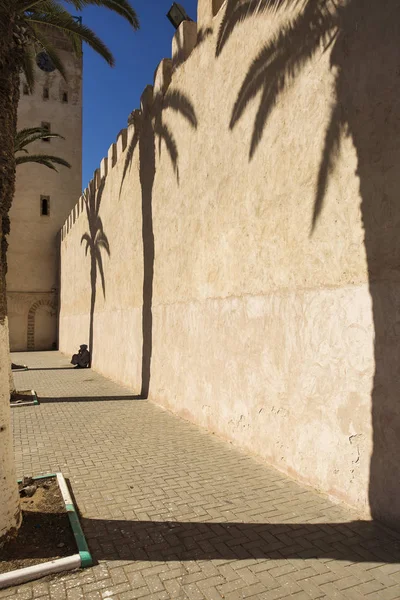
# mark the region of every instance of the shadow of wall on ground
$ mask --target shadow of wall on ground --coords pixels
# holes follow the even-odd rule
[[[139,397],[134,395],[130,395],[107,396],[73,396],[65,397],[49,396],[45,397],[39,396],[40,404],[57,403],[79,403],[92,402],[115,401],[138,400],[143,400]]]
[[[360,521],[337,523],[284,523],[196,522],[107,520],[80,518],[91,551],[96,561],[107,560],[172,561],[267,559],[271,560],[320,558],[359,563],[400,563],[400,537],[374,522]]]
[[[260,141],[269,116],[283,89],[296,77],[315,54],[331,46],[331,64],[336,74],[335,98],[321,160],[311,233],[316,225],[323,206],[327,182],[334,165],[343,132],[351,137],[357,153],[362,213],[368,269],[369,287],[373,307],[375,372],[372,393],[373,452],[370,467],[369,499],[372,516],[400,528],[400,197],[400,0],[349,0],[341,5],[325,0],[312,0],[303,4],[297,17],[291,19],[271,41],[266,44],[252,62],[238,94],[229,125],[233,129],[252,99],[261,94],[250,143],[249,160],[253,155]],[[216,56],[221,53],[233,30],[247,17],[266,10],[277,11],[290,4],[300,6],[299,1],[251,0],[243,2],[228,0],[217,43]]]
[[[105,560],[165,561],[236,560],[262,559],[275,560],[292,559],[296,560],[325,559],[316,573],[333,573],[329,568],[330,560],[335,573],[335,561],[348,561],[358,569],[364,562],[368,570],[377,563],[400,564],[400,534],[376,522],[360,521],[325,522],[322,517],[315,523],[316,513],[312,514],[313,523],[252,523],[224,521],[220,522],[178,521],[158,521],[111,519],[93,519],[83,517],[69,478],[67,484],[74,504],[78,511],[82,527],[95,563]],[[222,503],[228,503],[233,510],[237,499],[224,497]],[[371,581],[371,576],[366,569],[366,581]],[[240,502],[240,511],[249,504]],[[385,577],[392,572],[399,572],[399,568],[385,573]],[[358,571],[357,578],[363,579]]]
[[[163,119],[163,111],[170,109],[181,115],[193,128],[197,128],[197,120],[193,106],[189,99],[177,90],[154,93],[153,86],[147,86],[142,96],[141,103],[141,109],[132,112],[127,123],[135,128],[132,139],[127,150],[122,179],[120,194],[137,148],[139,152],[139,175],[141,192],[143,267],[142,326],[142,354],[141,387],[139,398],[147,399],[149,394],[151,375],[151,365],[153,341],[153,315],[152,311],[155,249],[153,222],[153,190],[156,171],[156,142],[160,156],[163,142],[179,183],[178,160],[179,156],[176,142],[173,133]],[[173,64],[169,64],[169,77],[169,83]]]
[[[85,242],[85,255],[89,250],[90,260],[90,275],[91,295],[90,310],[89,333],[89,346],[91,362],[93,361],[94,351],[94,317],[96,300],[97,284],[97,274],[99,270],[103,294],[106,299],[106,290],[102,254],[103,249],[110,258],[111,253],[108,239],[104,231],[102,220],[99,214],[101,202],[105,184],[105,178],[103,178],[98,189],[96,189],[96,183],[93,179],[84,193],[84,201],[89,230],[81,237],[81,244]]]
[[[323,559],[328,568],[321,563],[319,573],[333,573],[329,569],[330,561],[349,561],[362,568],[362,563],[372,563],[376,567],[381,563],[394,564],[400,562],[400,538],[370,522],[365,521],[311,524],[283,524],[222,522],[204,523],[194,522],[172,522],[87,519],[80,517],[90,551],[95,562],[118,560],[157,562],[161,561],[244,560],[259,559],[277,560],[292,559],[296,560]],[[27,545],[24,549],[24,558],[51,558],[55,552],[46,547],[39,548]]]

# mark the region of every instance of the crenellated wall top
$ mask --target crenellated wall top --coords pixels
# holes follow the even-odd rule
[[[202,38],[202,32],[206,31],[219,11],[227,0],[198,0],[197,17],[197,22],[191,21],[183,21],[173,36],[171,50],[172,58],[163,58],[158,65],[154,73],[153,84],[145,87],[140,100],[140,110],[144,109],[154,96],[165,94],[171,82],[174,73],[189,57],[193,50]],[[90,189],[93,185],[97,190],[102,181],[115,166],[124,154],[128,143],[128,138],[132,128],[134,128],[133,120],[128,117],[128,128],[121,130],[118,135],[116,141],[111,144],[106,157],[101,160],[99,168],[94,173],[86,189]],[[61,238],[63,241],[84,209],[84,202],[85,190],[67,218],[61,230]],[[133,110],[129,117],[135,113]]]

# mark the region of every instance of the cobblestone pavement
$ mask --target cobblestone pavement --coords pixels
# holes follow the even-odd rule
[[[91,371],[73,369],[60,353],[14,354],[13,361],[26,363],[33,369],[14,376],[18,389],[35,388],[42,402],[39,407],[19,407],[12,410],[18,474],[38,474],[60,470],[70,479],[88,542],[97,564],[84,571],[61,575],[1,591],[0,598],[10,597],[16,600],[39,598],[76,600],[129,599],[159,600],[181,598],[196,600],[284,599],[389,600],[400,598],[400,537],[378,525],[360,520],[346,507],[333,504],[324,497],[299,485],[227,443],[147,402],[135,400],[128,391]]]

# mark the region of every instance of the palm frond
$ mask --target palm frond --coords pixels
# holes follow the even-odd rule
[[[36,155],[26,154],[28,155],[18,156],[15,159],[17,165],[29,163],[33,163],[40,164],[58,172],[58,171],[55,165],[61,165],[70,168],[71,166],[67,161],[61,158],[55,156],[49,155]]]
[[[18,151],[25,145],[24,143],[25,139],[31,136],[32,135],[36,134],[40,131],[42,131],[42,127],[33,127],[31,128],[24,128],[18,131],[17,132],[15,136],[14,147],[14,151]]]
[[[19,130],[16,134],[14,144],[14,153],[22,152],[26,153],[24,155],[15,157],[16,165],[31,163],[41,164],[55,171],[57,171],[56,165],[61,165],[70,168],[71,166],[67,161],[59,157],[53,155],[39,154],[30,154],[26,148],[26,146],[38,140],[39,140],[51,137],[65,139],[60,134],[54,133],[50,133],[47,129],[39,127],[32,127]]]
[[[57,172],[57,170],[53,163],[45,158],[39,155],[35,156],[36,155],[28,155],[26,156],[22,156],[16,157],[16,164],[17,166],[21,164],[28,163],[34,163],[42,165],[47,167],[48,168]]]
[[[70,13],[54,0],[44,0],[30,12],[26,15],[26,21],[33,26],[43,25],[61,31],[68,36],[75,45],[81,40],[88,44],[92,49],[100,55],[112,66],[114,65],[114,59],[110,51],[104,43],[90,28],[74,19]],[[34,27],[36,32],[38,27]]]
[[[43,127],[30,127],[26,128],[23,128],[17,131],[16,140],[22,141],[26,138],[36,134],[43,134],[45,138],[51,135],[65,139],[62,135],[50,132],[49,130]]]
[[[28,145],[36,141],[45,139],[50,138],[56,138],[65,139],[61,134],[53,133],[44,128],[38,127],[33,128],[25,128],[17,132],[15,139],[14,147],[14,151],[17,152],[21,151]]]
[[[40,4],[43,0],[16,0],[15,5],[16,3],[16,12],[20,13],[20,14],[33,9],[36,5]]]
[[[61,59],[57,50],[49,40],[45,34],[42,27],[32,24],[33,37],[38,44],[45,50],[54,66],[59,72],[66,82],[67,80],[67,74],[63,63]],[[74,44],[74,49],[75,53],[79,55],[80,42],[76,48]]]
[[[77,12],[90,5],[103,7],[112,11],[126,19],[136,31],[139,27],[139,19],[129,0],[13,0],[15,13],[27,29],[27,34],[33,42],[32,46],[26,46],[25,51],[22,55],[22,62],[21,66],[31,92],[34,86],[34,75],[35,71],[34,64],[33,47],[37,44],[46,51],[55,67],[66,80],[67,74],[59,54],[46,35],[46,29],[55,29],[62,32],[72,44],[74,52],[79,56],[82,51],[82,42],[86,43],[112,66],[114,65],[114,58],[111,52],[104,42],[88,27],[73,17],[64,5],[71,4]],[[10,10],[7,2],[6,9]]]
[[[94,5],[107,8],[118,14],[127,20],[136,31],[140,27],[138,16],[130,4],[127,0],[64,0],[68,3],[72,4],[74,8],[80,11],[87,6]]]

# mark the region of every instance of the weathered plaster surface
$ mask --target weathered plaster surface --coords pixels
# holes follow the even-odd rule
[[[5,537],[14,529],[19,526],[21,519],[19,504],[19,495],[17,483],[12,438],[9,393],[10,388],[9,369],[9,347],[8,324],[6,320],[0,324],[0,388],[1,392],[0,399],[0,497],[1,501],[0,516],[0,548]]]
[[[397,458],[400,411],[396,390],[399,289],[398,267],[386,246],[389,235],[400,237],[390,225],[395,209],[394,184],[386,183],[386,204],[381,205],[382,185],[379,178],[394,160],[392,155],[375,158],[382,145],[366,156],[360,150],[361,131],[343,132],[326,186],[323,207],[313,232],[311,227],[327,128],[335,98],[333,93],[337,71],[329,52],[318,54],[283,93],[270,114],[254,153],[249,150],[262,92],[251,94],[240,120],[230,129],[232,111],[251,62],[281,25],[275,17],[261,13],[238,24],[217,59],[215,53],[217,35],[226,3],[213,19],[213,1],[199,3],[199,29],[204,31],[188,59],[173,72],[162,112],[163,132],[169,131],[169,142],[158,145],[157,130],[149,127],[145,111],[140,127],[136,112],[127,134],[127,145],[140,138],[124,176],[127,152],[118,138],[116,164],[107,169],[99,212],[111,254],[103,253],[105,292],[98,274],[94,315],[93,368],[130,386],[139,394],[142,388],[142,340],[151,354],[149,399],[263,457],[283,471],[353,505],[396,523],[400,517]],[[80,243],[89,226],[81,200],[79,214],[72,214],[63,229],[60,347],[69,354],[88,339],[91,300],[90,261]],[[364,101],[358,114],[370,109],[370,119],[365,117],[366,141],[377,137],[375,108],[382,105],[387,88],[359,74],[359,63],[348,59],[348,88]],[[357,47],[372,72],[383,72],[380,58]],[[165,61],[156,72],[154,102],[168,77]],[[149,287],[151,247],[154,234],[154,276]],[[377,338],[381,348],[391,348],[391,356],[377,355]],[[382,242],[373,247],[374,230],[382,232]],[[390,59],[390,40],[387,35],[382,46]],[[196,118],[184,118],[191,104]],[[390,96],[392,109],[399,95]],[[175,147],[175,164],[169,157]],[[375,204],[369,213],[367,200]],[[147,312],[150,299],[152,322]],[[374,265],[373,283],[368,279]],[[147,329],[151,323],[150,347]]]

